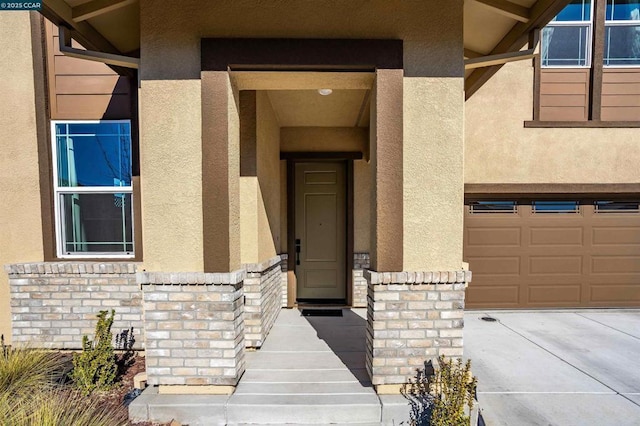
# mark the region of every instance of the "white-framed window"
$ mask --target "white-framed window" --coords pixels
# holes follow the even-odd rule
[[[640,0],[607,0],[606,10],[605,33],[604,56],[604,66],[613,67],[636,67],[640,66]]]
[[[98,257],[103,258],[129,258],[134,257],[132,197],[131,124],[129,120],[105,120],[101,121],[51,121],[53,163],[55,224],[58,258]]]
[[[541,31],[541,67],[591,67],[591,50],[593,11],[592,0],[573,0]]]

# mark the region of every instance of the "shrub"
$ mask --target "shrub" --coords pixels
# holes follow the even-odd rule
[[[42,350],[31,349],[27,347],[10,347],[4,344],[4,339],[0,339],[0,398],[4,395],[19,397],[49,388],[62,378],[64,359],[60,354]]]
[[[95,336],[92,342],[87,336],[83,336],[82,352],[78,354],[74,354],[73,361],[74,368],[71,374],[72,379],[83,394],[87,395],[96,390],[106,390],[114,385],[117,375],[118,369],[112,341],[112,334],[111,329],[114,319],[115,311],[111,309],[111,316],[107,310],[99,312],[95,332]]]
[[[438,365],[434,367],[431,362],[425,362],[425,368],[417,370],[415,378],[410,383],[403,386],[402,393],[408,400],[411,408],[410,419],[411,426],[421,426],[425,425],[438,426],[470,426],[470,417],[465,414],[465,407],[472,410],[477,384],[477,379],[471,375],[471,363],[469,359],[464,366],[460,360],[446,360],[442,355],[438,360]]]
[[[61,425],[78,426],[116,426],[125,425],[129,422],[125,410],[117,410],[94,398],[87,398],[77,392],[56,391],[43,394],[34,400],[35,404],[25,417],[15,424],[27,426],[57,426]]]

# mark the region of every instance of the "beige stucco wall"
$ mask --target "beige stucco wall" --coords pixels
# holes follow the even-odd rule
[[[251,0],[226,0],[208,3],[192,0],[177,2],[162,2],[158,0],[141,0],[141,63],[142,95],[143,151],[148,150],[141,160],[155,162],[162,147],[144,147],[163,135],[168,141],[158,143],[173,146],[179,142],[189,151],[200,143],[198,116],[193,104],[200,105],[199,92],[195,89],[200,73],[200,37],[377,38],[404,39],[404,98],[404,270],[455,269],[462,265],[462,197],[463,81],[462,0],[438,1],[371,0],[366,2],[334,0],[311,2],[281,0],[258,6]],[[158,248],[149,252],[145,244],[145,258],[161,259],[161,245],[168,245],[170,239],[159,235],[167,229],[165,222],[160,229],[160,217],[179,215],[176,209],[165,210],[162,214],[147,211],[160,205],[143,203],[144,214],[153,220],[145,220],[145,243],[154,243]],[[148,188],[159,198],[184,185],[191,192],[197,192],[198,182],[169,183],[167,190],[157,185],[171,179],[158,177]],[[180,136],[171,131],[160,132],[153,129],[159,120],[169,120],[183,130]],[[160,107],[144,105],[164,97],[177,98],[181,108],[164,104]],[[191,225],[179,223],[186,213],[180,211],[179,218],[166,219],[181,231]],[[187,254],[174,263],[196,265],[198,257]],[[196,238],[187,253],[196,252],[199,244]],[[194,151],[188,154],[197,171]],[[186,89],[179,94],[173,89],[174,85]]]
[[[362,152],[364,155],[368,150],[369,129],[358,127],[283,127],[281,130],[281,143],[280,147],[283,152]]]
[[[2,98],[0,105],[0,149],[0,191],[2,198],[0,205],[0,265],[18,262],[43,261],[43,247],[36,125],[36,115],[31,30],[29,12],[0,12],[0,40],[11,41],[3,44],[0,54],[0,91]],[[7,274],[3,269],[0,273],[0,334],[4,335],[7,342],[11,341],[9,291]]]
[[[370,221],[371,203],[370,199],[371,191],[371,164],[364,160],[356,160],[353,167],[354,181],[354,252],[370,252]]]
[[[140,142],[142,218],[143,229],[144,268],[153,271],[203,271],[202,176],[201,121],[201,88],[199,80],[142,80],[140,94]]]
[[[255,135],[256,151],[255,166],[255,176],[240,176],[240,203],[241,257],[242,263],[258,263],[273,257],[281,251],[281,197],[280,132],[279,124],[268,96],[264,91],[257,91],[255,99],[256,106],[255,111],[256,128]]]
[[[446,270],[462,268],[463,214],[464,189],[463,180],[463,123],[464,117],[463,78],[453,78],[423,77],[419,78],[405,78],[404,83],[404,225],[404,256],[403,261],[405,270]]]
[[[566,128],[560,129],[524,128],[523,123],[532,119],[533,97],[533,69],[529,60],[506,65],[466,103],[465,164],[465,183],[638,183],[640,179],[637,162],[640,157],[640,131],[630,128]]]
[[[280,237],[280,128],[269,98],[263,90],[256,93],[257,119],[257,137],[258,219],[258,233],[259,259],[263,261],[276,255],[281,250]]]

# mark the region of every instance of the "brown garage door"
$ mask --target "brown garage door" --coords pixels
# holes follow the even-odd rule
[[[467,291],[467,308],[535,308],[558,307],[617,307],[640,306],[640,213],[637,202],[627,202],[594,200],[582,201],[487,201],[468,202],[465,209],[464,255],[473,273],[473,279]]]

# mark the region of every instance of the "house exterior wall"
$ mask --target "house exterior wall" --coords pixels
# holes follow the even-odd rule
[[[9,40],[0,51],[0,91],[2,98],[0,105],[0,149],[3,153],[0,157],[0,191],[2,198],[0,205],[0,265],[18,262],[43,260],[43,246],[38,153],[38,140],[36,116],[36,91],[34,85],[34,78],[44,78],[34,67],[34,52],[37,48],[39,37],[32,38],[29,12],[0,13],[0,40]],[[9,283],[7,274],[3,272],[0,276],[0,332],[7,342],[11,342],[11,329]]]
[[[462,1],[448,2],[447,7],[433,0],[416,3],[376,0],[363,8],[357,4],[337,2],[302,4],[288,0],[276,2],[267,8],[242,7],[244,2],[224,1],[206,5],[193,1],[167,4],[155,1],[140,2],[141,26],[141,142],[143,209],[145,237],[145,265],[151,269],[200,270],[199,249],[203,239],[198,232],[202,227],[201,207],[193,195],[201,190],[199,147],[202,141],[201,116],[195,106],[201,105],[200,84],[200,37],[400,38],[404,40],[404,189],[404,243],[405,261],[401,269],[457,269],[462,263],[462,211],[458,208],[463,198],[462,167],[463,86],[462,45]],[[181,160],[178,168],[161,158],[165,151],[178,148]],[[150,211],[172,196],[171,207],[162,209],[162,218]],[[163,164],[161,175],[144,168]],[[428,163],[437,167],[438,174],[423,166]],[[178,207],[194,197],[186,210]],[[429,16],[431,24],[425,25],[424,16]],[[172,98],[180,98],[179,102],[171,104]]]
[[[49,96],[50,108],[50,118],[56,120],[68,119],[73,120],[124,119],[128,119],[132,117],[131,104],[131,81],[126,77],[120,76],[107,65],[99,62],[84,60],[63,55],[59,49],[58,28],[49,21],[45,21]],[[72,46],[76,48],[82,48],[74,41]]]
[[[533,103],[533,68],[528,60],[506,65],[471,98],[466,102],[465,137],[465,183],[560,183],[564,184],[581,183],[638,183],[636,158],[640,155],[640,134],[636,128],[525,128],[523,123],[532,119]]]
[[[262,262],[275,256],[281,252],[280,241],[280,171],[279,167],[280,147],[280,129],[277,118],[267,94],[263,91],[258,91],[256,95],[257,117],[257,170],[258,192],[258,261]],[[243,242],[247,244],[253,242]]]

